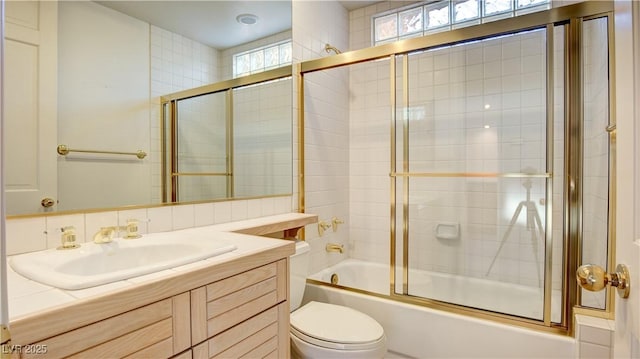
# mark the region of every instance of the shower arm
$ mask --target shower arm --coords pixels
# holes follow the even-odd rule
[[[328,44],[325,44],[324,50],[328,53],[332,52],[332,51],[337,55],[343,53],[335,47],[327,43]]]

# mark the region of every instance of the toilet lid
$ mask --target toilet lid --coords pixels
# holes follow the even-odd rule
[[[292,313],[290,318],[292,333],[301,339],[320,346],[337,349],[365,349],[378,345],[384,336],[384,331],[381,325],[371,317],[356,310],[343,306],[312,301]]]

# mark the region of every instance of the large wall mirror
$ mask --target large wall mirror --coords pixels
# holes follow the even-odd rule
[[[234,76],[243,76],[256,71],[259,56],[248,55],[249,73],[234,67],[233,55],[246,54],[253,50],[286,44],[291,38],[291,1],[88,1],[6,1],[4,119],[5,127],[7,215],[18,215],[157,204],[168,201],[163,171],[164,128],[162,120],[161,98],[169,94],[231,80]],[[195,177],[182,182],[182,201],[198,201],[237,197],[253,197],[291,193],[291,108],[291,79],[265,85],[234,89],[236,119],[254,118],[260,104],[274,103],[272,95],[277,87],[279,111],[265,110],[269,117],[258,122],[237,122],[232,151],[239,157],[235,191],[229,191],[226,184]],[[209,117],[181,122],[181,145],[192,152],[183,152],[184,162],[195,168],[210,168],[212,173],[220,163],[230,162],[225,153],[220,153],[229,125],[223,126],[230,110],[214,106],[225,105],[225,100],[185,101],[181,108],[184,115],[197,115],[203,107],[212,106]],[[257,141],[261,133],[277,139],[278,161],[256,160],[255,149],[264,154],[264,147],[276,141]],[[273,177],[266,178],[257,172],[260,166]],[[259,182],[270,186],[255,186]]]

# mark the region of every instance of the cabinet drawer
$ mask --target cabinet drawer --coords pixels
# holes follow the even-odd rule
[[[191,299],[192,317],[192,344],[197,344],[220,333],[268,309],[285,300],[288,289],[287,280],[287,260],[281,260],[219,281],[192,291]]]
[[[288,321],[282,317],[288,315],[288,305],[286,302],[269,309],[237,325],[194,347],[193,352],[194,359],[225,358],[261,358],[276,355],[282,343],[288,344]]]
[[[77,358],[103,358],[128,357],[132,358],[147,357],[170,357],[175,353],[188,349],[190,335],[188,323],[189,303],[189,293],[185,293],[100,321],[42,341],[35,345],[46,346],[47,350],[41,357],[52,358],[66,357]],[[33,358],[38,356],[23,355],[24,358]]]

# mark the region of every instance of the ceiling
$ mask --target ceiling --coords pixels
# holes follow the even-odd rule
[[[287,30],[291,28],[291,1],[278,0],[246,1],[233,0],[197,1],[173,0],[147,1],[120,1],[109,0],[96,2],[102,5],[136,18],[218,49],[224,49],[252,41]],[[245,25],[237,22],[236,17],[241,14],[253,14],[258,16],[258,22],[253,25]]]
[[[153,0],[149,1],[133,0],[103,0],[96,2],[102,5],[136,18],[218,49],[224,49],[269,36],[290,29],[292,16],[291,1],[285,0],[263,0],[251,1],[229,0],[212,0],[208,1],[198,0]],[[360,0],[338,1],[349,11],[374,4],[380,1]],[[258,22],[253,25],[245,25],[237,22],[236,17],[242,14],[253,14],[258,16]]]

